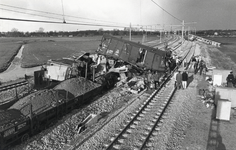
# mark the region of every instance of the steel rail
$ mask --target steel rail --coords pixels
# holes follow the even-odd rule
[[[26,85],[29,83],[26,81],[22,81],[15,83],[3,86],[0,87],[0,92],[15,88],[21,86]]]
[[[140,115],[153,99],[159,92],[169,81],[175,71],[178,67],[176,67],[174,71],[170,74],[157,90],[155,90],[145,102],[146,102],[142,107],[142,108],[138,110],[137,114],[131,117],[132,118],[127,124],[120,132],[119,134],[116,134],[116,137],[112,139],[111,143],[107,145],[105,145],[106,149],[107,150],[112,149],[112,148],[116,142],[117,143],[119,139],[130,127],[132,123],[134,123]],[[167,107],[168,107],[171,100],[176,90],[176,87],[174,87],[174,89],[171,94],[169,98],[168,97],[168,102],[166,103],[159,116],[157,120],[149,133],[145,139],[145,140],[141,146],[140,149],[144,148],[147,142],[150,137],[156,126],[159,122],[163,115]],[[191,46],[188,52],[186,53],[184,58],[183,59],[183,60],[187,57],[191,50],[192,46]]]

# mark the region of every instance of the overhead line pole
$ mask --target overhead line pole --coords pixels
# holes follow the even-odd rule
[[[130,26],[129,35],[129,39],[131,42],[131,24],[130,22]]]
[[[184,19],[182,22],[182,39],[181,46],[181,50],[183,50],[183,38],[184,26]]]

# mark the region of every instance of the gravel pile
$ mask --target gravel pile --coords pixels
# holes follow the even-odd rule
[[[19,110],[15,110],[14,109],[10,110],[0,110],[0,132],[6,129],[6,128],[10,128],[10,127],[15,125],[15,124],[20,122],[26,119],[21,113]]]
[[[66,149],[72,145],[76,142],[80,143],[85,140],[100,128],[103,126],[106,121],[112,118],[109,114],[122,107],[125,105],[128,105],[132,98],[136,96],[135,94],[130,94],[125,90],[121,88],[115,88],[98,99],[89,105],[79,110],[75,110],[71,113],[59,120],[57,124],[43,131],[39,134],[34,136],[27,142],[12,148],[14,150],[19,150],[50,149]],[[103,118],[96,124],[90,128],[89,128],[80,134],[78,134],[76,129],[79,123],[82,122],[90,113],[97,114],[102,114]]]
[[[66,80],[62,82],[53,88],[56,89],[62,89],[68,91],[74,95],[76,97],[85,93],[92,90],[97,88],[98,87],[102,85],[98,84],[97,84],[89,80],[84,79],[86,78],[79,77],[77,78],[73,78]]]
[[[50,89],[52,90],[41,90],[31,94],[21,99],[11,106],[9,109],[16,109],[21,111],[26,116],[30,114],[30,105],[32,105],[32,112],[36,114],[42,113],[43,112],[54,107],[60,103],[64,102],[66,99],[66,91],[60,90],[54,90]],[[69,93],[68,92],[68,97],[69,99],[73,98],[73,95]]]

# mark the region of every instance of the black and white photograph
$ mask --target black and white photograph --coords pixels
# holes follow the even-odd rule
[[[101,0],[0,0],[0,150],[236,150],[236,145],[236,4],[236,0]]]

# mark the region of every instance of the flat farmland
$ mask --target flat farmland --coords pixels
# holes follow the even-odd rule
[[[102,37],[88,37],[82,38],[84,37],[80,38],[48,38],[41,40],[37,40],[33,42],[28,42],[30,43],[26,44],[24,49],[23,54],[21,65],[24,68],[37,66],[45,64],[49,59],[58,59],[64,57],[69,56],[75,53],[77,53],[83,51],[87,51],[91,52],[96,50],[100,42],[101,38]]]
[[[0,72],[2,72],[6,70],[10,64],[14,57],[18,52],[18,51],[20,48],[22,44],[21,42],[14,42],[4,41],[0,41]]]
[[[21,67],[24,68],[28,68],[45,64],[49,59],[57,59],[69,56],[75,53],[78,53],[82,51],[90,52],[94,52],[98,47],[100,43],[102,36],[90,36],[86,37],[74,37],[70,38],[66,37],[17,37],[1,38],[0,41],[0,73],[7,69],[16,54],[21,46],[24,45],[24,49],[22,54]],[[132,41],[137,42],[142,42],[142,36],[138,35],[132,36]],[[154,35],[151,35],[146,38],[145,42],[152,40],[158,39],[158,37]],[[129,36],[123,36],[124,39],[129,40]],[[121,37],[120,35],[116,37]]]

